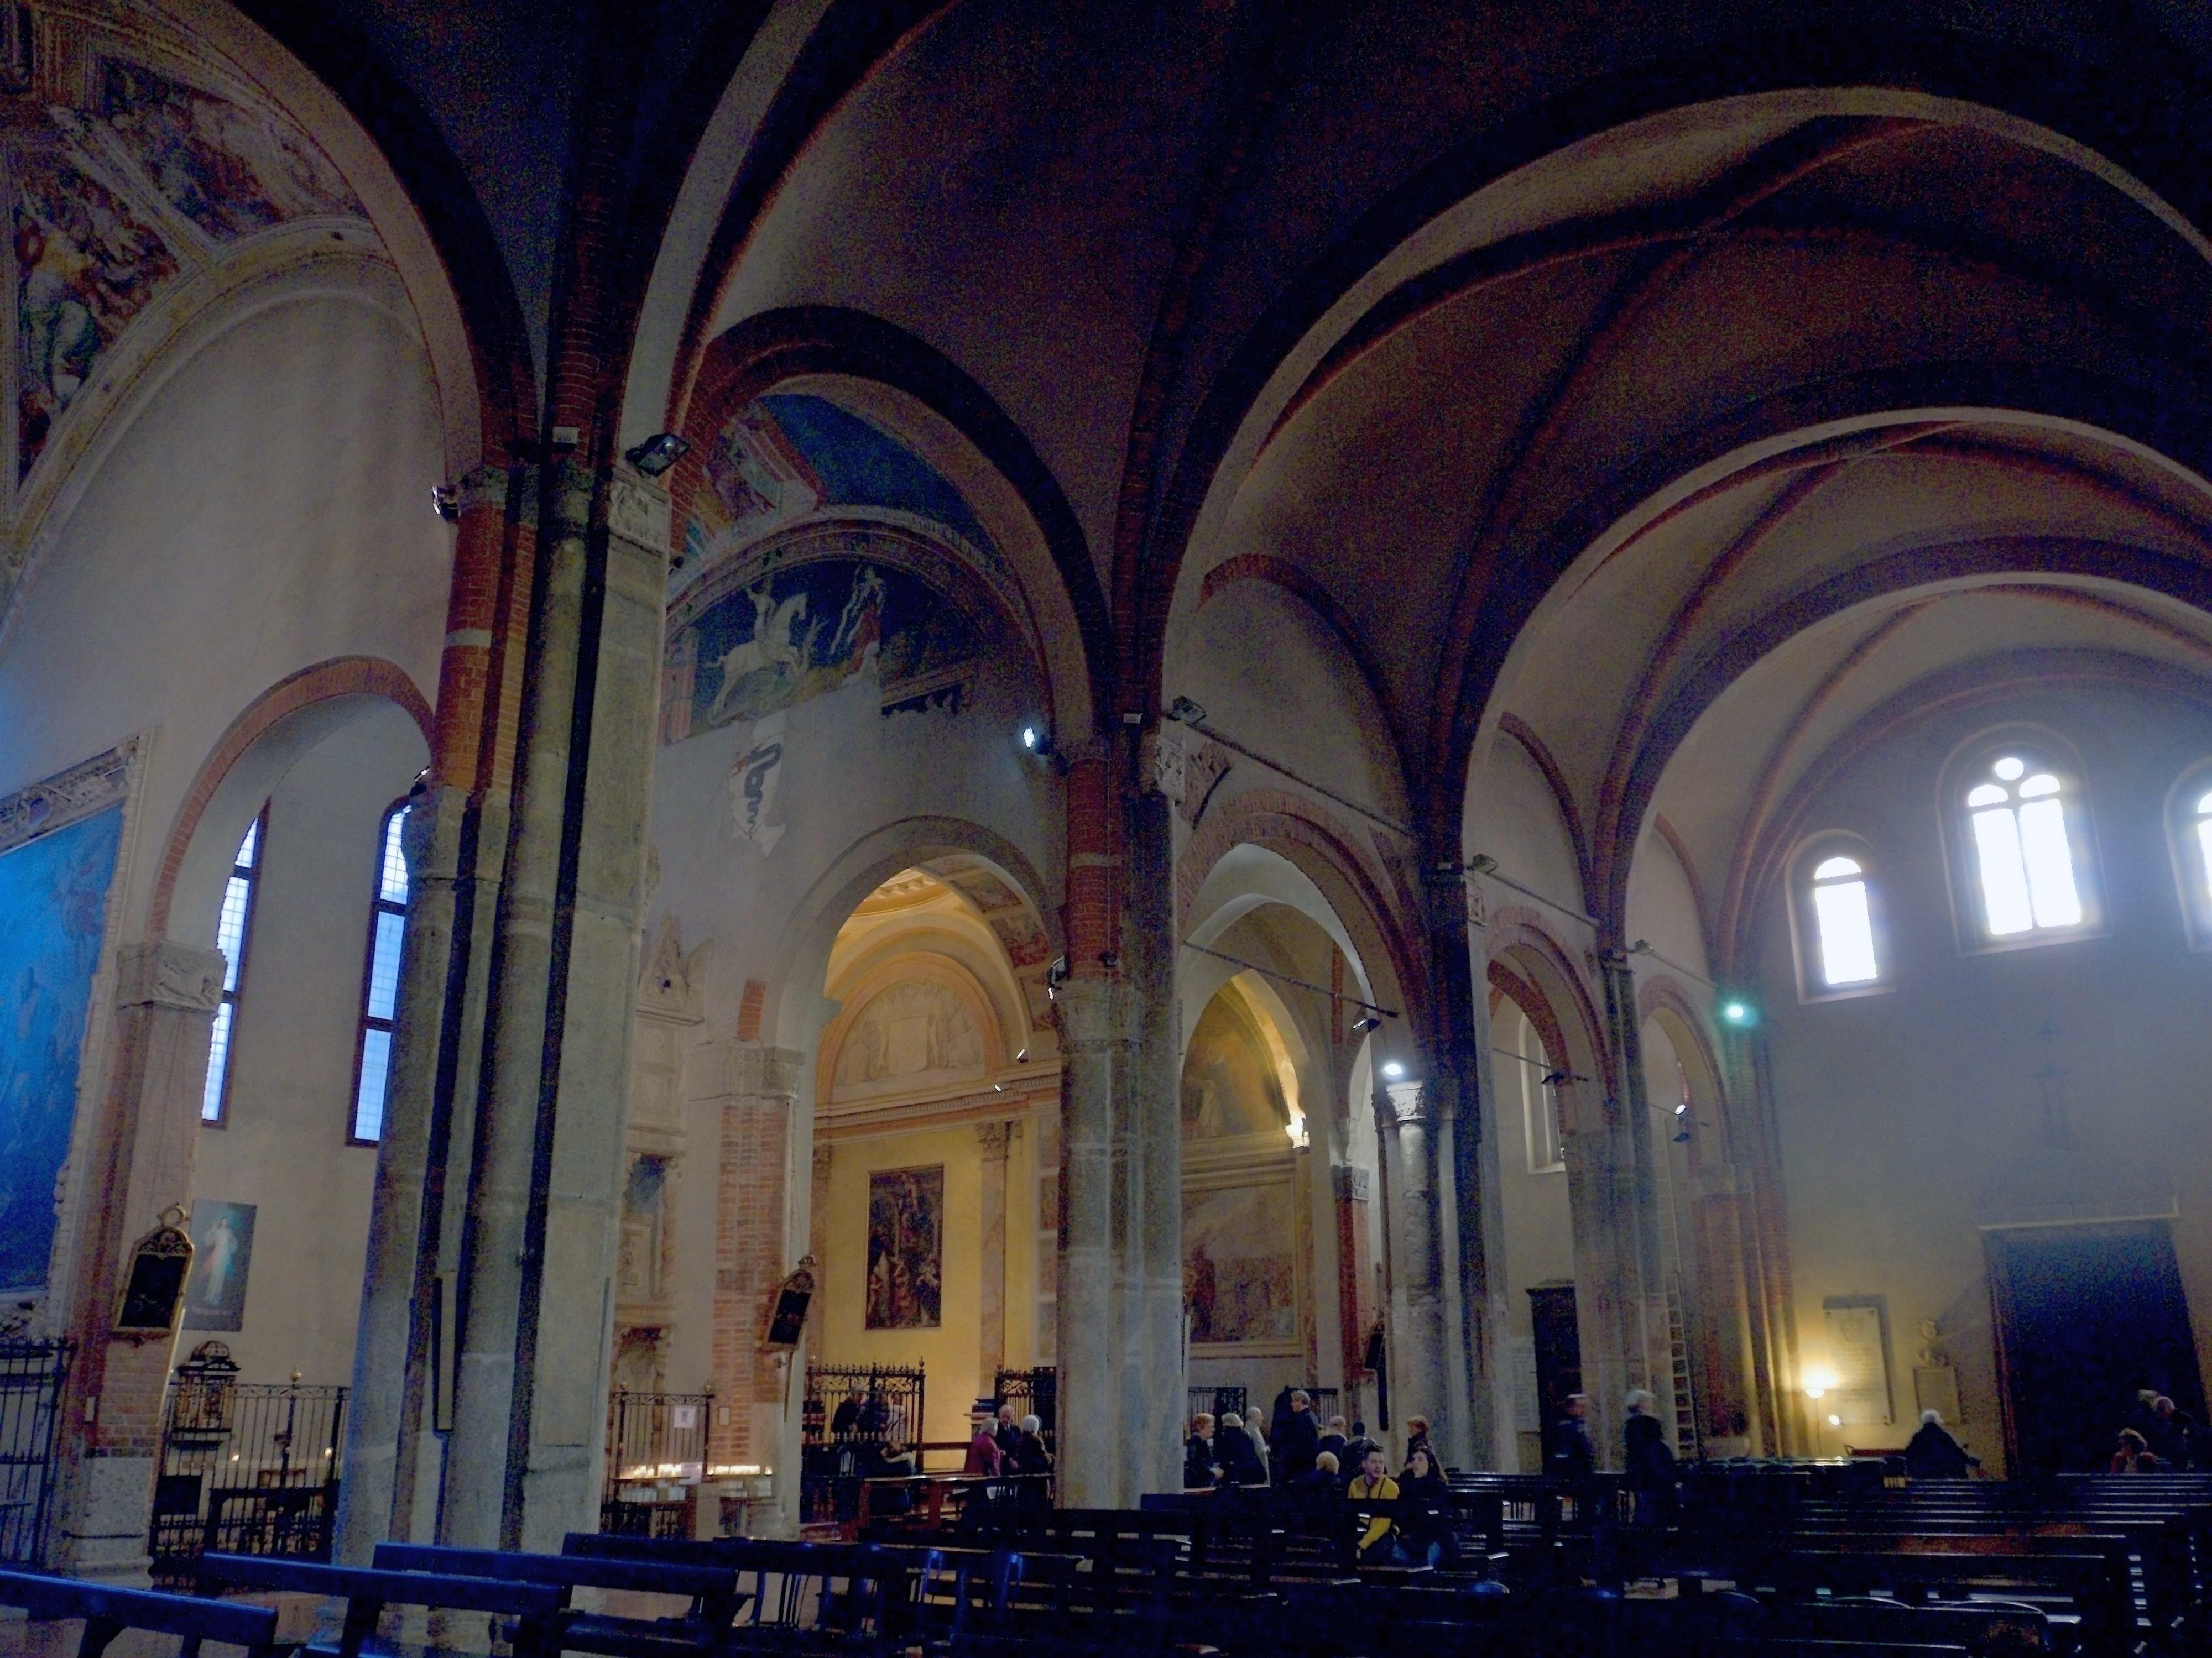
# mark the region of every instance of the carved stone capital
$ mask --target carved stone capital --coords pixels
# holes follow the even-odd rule
[[[987,1161],[1004,1161],[1007,1158],[1009,1145],[1018,1126],[1010,1121],[976,1123],[975,1130],[982,1155]]]
[[[222,952],[162,940],[124,948],[119,961],[118,1006],[151,1005],[212,1015],[221,1004],[227,962]]]
[[[672,499],[664,488],[625,468],[617,468],[610,482],[608,504],[608,526],[611,533],[665,559],[672,550]]]

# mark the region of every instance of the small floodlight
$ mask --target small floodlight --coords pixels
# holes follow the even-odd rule
[[[457,522],[459,516],[460,494],[458,485],[441,482],[433,485],[432,490],[434,510],[440,519],[449,523]]]
[[[1034,751],[1037,746],[1039,738],[1036,728],[1033,726],[1024,726],[1021,734],[1022,742],[1025,749]]]
[[[1757,1022],[1757,1010],[1749,1003],[1741,999],[1731,999],[1724,1004],[1721,1010],[1723,1017],[1728,1023],[1739,1028],[1748,1028]]]
[[[1382,1067],[1382,1072],[1386,1078],[1395,1079],[1403,1078],[1406,1073],[1406,1068],[1401,1062],[1392,1060],[1385,1063]]]
[[[657,477],[669,471],[692,446],[687,440],[676,434],[665,432],[653,435],[624,452],[625,457],[632,465],[647,477]]]
[[[1368,1014],[1353,1021],[1351,1029],[1355,1034],[1363,1034],[1378,1028],[1382,1022],[1378,1015]]]

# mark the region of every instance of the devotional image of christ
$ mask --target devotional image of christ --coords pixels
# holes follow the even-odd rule
[[[937,1167],[875,1171],[870,1176],[865,1328],[872,1329],[915,1329],[939,1327],[943,1251],[944,1168]]]

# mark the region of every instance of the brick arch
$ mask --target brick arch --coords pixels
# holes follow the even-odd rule
[[[1542,1005],[1542,1015],[1517,995],[1513,998],[1537,1025],[1549,1048],[1565,1061],[1573,1052],[1565,1025],[1570,1011],[1597,1069],[1596,1081],[1611,1098],[1620,1094],[1612,1047],[1606,1039],[1604,1023],[1583,975],[1567,949],[1547,930],[1537,911],[1520,906],[1508,906],[1493,912],[1486,931],[1490,985],[1498,989],[1500,972]],[[1504,958],[1514,950],[1526,950],[1541,960],[1564,987],[1571,1004],[1571,1010],[1555,1006],[1553,995]]]
[[[1303,796],[1275,789],[1255,789],[1212,808],[1177,859],[1175,874],[1175,918],[1177,938],[1183,936],[1200,890],[1220,859],[1238,845],[1252,844],[1283,854],[1320,887],[1360,952],[1374,994],[1400,999],[1407,1018],[1417,1030],[1423,1023],[1413,1005],[1425,999],[1430,980],[1409,930],[1389,896],[1397,885],[1359,850],[1348,829]],[[1395,982],[1388,988],[1376,981],[1379,969]]]
[[[347,655],[299,670],[264,692],[234,720],[204,760],[179,808],[169,835],[152,900],[149,933],[157,938],[166,935],[177,879],[205,810],[238,760],[276,725],[316,703],[347,697],[373,696],[398,704],[414,720],[428,746],[433,742],[433,710],[406,671],[386,659]]]

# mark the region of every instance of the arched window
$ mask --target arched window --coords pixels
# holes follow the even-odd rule
[[[222,995],[216,1013],[204,1091],[202,1114],[204,1123],[221,1127],[226,1121],[234,1033],[260,865],[265,847],[266,803],[244,835],[235,855],[218,920],[216,946],[226,960]]]
[[[2212,949],[2212,764],[2200,764],[2184,774],[2168,796],[2167,811],[2170,844],[2180,891],[2185,930],[2192,947],[2200,950]]]
[[[1990,938],[2000,939],[2079,928],[2087,920],[2079,878],[2075,838],[2069,819],[2067,784],[2057,768],[2028,750],[2003,747],[1968,774],[1964,798],[1984,929]]]
[[[349,1143],[373,1145],[380,1138],[390,1067],[397,995],[409,892],[408,874],[400,840],[406,804],[404,800],[389,810],[381,822],[376,884],[369,928],[356,1061],[356,1081],[349,1133]]]
[[[1866,868],[1862,859],[1838,853],[1816,861],[1809,874],[1809,893],[1817,940],[1818,975],[1820,987],[1833,989],[1870,983],[1881,977],[1875,950]]]

